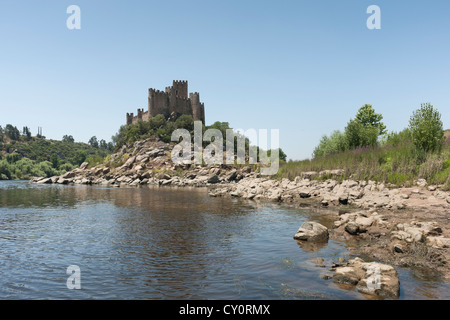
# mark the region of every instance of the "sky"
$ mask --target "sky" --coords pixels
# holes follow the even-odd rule
[[[319,0],[269,1],[261,0],[183,1],[41,0],[0,0],[0,125],[12,124],[18,127],[28,126],[34,136],[40,126],[47,138],[60,140],[65,135],[72,135],[76,141],[86,142],[93,136],[108,141],[126,121],[125,113],[147,108],[148,88],[163,89],[175,80],[189,80],[189,92],[200,92],[200,100],[205,103],[206,125],[217,121],[228,122],[234,129],[279,129],[280,146],[291,160],[310,158],[321,137],[335,130],[342,130],[363,104],[370,104],[381,114],[388,131],[399,131],[407,127],[410,116],[423,103],[429,102],[440,111],[445,129],[450,127],[450,0],[419,1],[391,0]],[[71,30],[66,27],[69,5],[77,5],[81,10],[81,30]],[[378,5],[381,13],[381,29],[367,29],[367,7]]]

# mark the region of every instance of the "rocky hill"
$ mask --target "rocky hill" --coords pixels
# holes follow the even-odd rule
[[[192,186],[197,187],[236,182],[246,177],[258,177],[258,173],[252,171],[252,167],[244,166],[212,165],[214,166],[175,165],[171,160],[171,151],[174,145],[155,139],[148,139],[129,145],[124,145],[120,151],[107,157],[105,162],[92,168],[88,168],[89,164],[85,162],[78,168],[62,175],[48,178],[33,178],[31,182],[39,184],[71,184],[98,185],[116,187],[152,185],[160,186]]]

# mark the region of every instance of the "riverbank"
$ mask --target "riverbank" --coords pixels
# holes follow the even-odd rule
[[[357,255],[363,255],[375,260],[401,267],[426,268],[438,271],[446,280],[450,280],[450,221],[446,214],[450,208],[450,194],[437,186],[428,186],[424,180],[417,181],[416,186],[407,188],[394,188],[372,181],[339,180],[340,170],[321,172],[305,172],[291,181],[287,179],[277,180],[261,176],[252,166],[237,166],[219,165],[206,167],[202,166],[174,165],[170,159],[171,148],[169,144],[149,139],[124,148],[119,152],[111,156],[104,164],[91,168],[84,162],[80,168],[68,172],[63,175],[49,178],[35,178],[30,182],[40,184],[90,184],[112,187],[134,186],[138,187],[149,186],[208,187],[210,197],[233,197],[256,201],[269,201],[297,207],[313,207],[324,211],[333,221],[333,226],[329,229],[330,239],[345,239],[350,244],[350,250]]]

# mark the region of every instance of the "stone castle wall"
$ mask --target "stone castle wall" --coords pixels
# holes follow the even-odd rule
[[[194,120],[199,120],[205,123],[205,115],[204,104],[200,102],[200,97],[198,92],[188,94],[188,81],[174,81],[171,87],[166,87],[164,91],[153,89],[149,89],[148,102],[148,111],[144,113],[144,109],[138,109],[138,113],[135,117],[133,113],[127,113],[126,120],[127,125],[134,124],[140,121],[148,121],[150,116],[154,117],[159,114],[163,114],[166,119],[174,120],[183,115],[189,115],[193,116]]]

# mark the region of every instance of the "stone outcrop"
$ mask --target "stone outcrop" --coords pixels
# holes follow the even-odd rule
[[[175,165],[170,158],[172,145],[151,139],[147,139],[122,148],[119,152],[112,155],[110,160],[103,164],[90,168],[88,163],[84,162],[79,168],[68,172],[59,177],[45,178],[32,178],[31,183],[48,184],[66,184],[99,185],[112,187],[139,186],[183,186],[202,187],[225,184],[236,183],[245,178],[256,177],[257,173],[252,172],[250,167],[237,168],[226,165],[219,165],[204,167],[199,165],[181,164]],[[270,195],[277,202],[281,196],[281,189]]]
[[[400,284],[397,271],[392,266],[375,262],[365,262],[359,258],[355,258],[347,263],[334,269],[333,281],[337,283],[353,285],[360,292],[365,294],[376,295],[383,298],[390,298],[395,299],[399,297],[400,293]]]

